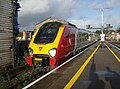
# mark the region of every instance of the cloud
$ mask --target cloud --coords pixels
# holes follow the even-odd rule
[[[114,8],[115,6],[119,6],[120,4],[120,0],[107,0],[106,5],[109,7]]]
[[[115,7],[120,5],[120,0],[106,0],[103,2],[97,2],[99,1],[95,2],[97,1],[93,2],[93,4],[91,5],[94,9],[105,8],[110,8],[111,9]]]
[[[115,17],[111,16],[107,17],[110,19],[107,19],[107,23],[108,21],[113,27],[113,29],[116,29],[119,25],[120,27],[120,19],[119,21],[120,17],[120,16],[113,16]]]
[[[74,24],[81,28],[85,28],[85,25],[90,24],[92,24],[93,27],[100,27],[101,25],[101,15],[99,11],[100,10],[93,10],[96,8],[106,8],[110,7],[114,9],[110,10],[106,10],[104,13],[104,23],[110,22],[116,24],[120,24],[119,20],[117,19],[120,19],[119,13],[114,13],[114,11],[118,5],[118,9],[120,5],[120,0],[103,0],[105,1],[97,0],[90,1],[86,0],[21,0],[20,2],[21,8],[19,13],[19,17],[20,31],[27,30],[33,30],[36,24],[49,17],[55,17],[55,18],[68,20]],[[109,18],[107,18],[107,15],[111,15],[111,17]],[[84,16],[80,18],[79,17],[79,16]],[[76,18],[77,20],[74,19]],[[92,16],[93,15],[95,16]]]
[[[78,8],[78,3],[74,0],[21,0],[21,3],[20,1],[21,8],[19,14],[19,19],[20,27],[22,28],[31,27],[38,23],[39,22],[49,17],[55,17],[59,19],[67,19],[71,17],[73,12],[76,11],[77,6]],[[29,30],[28,28],[27,30]]]
[[[116,14],[116,12],[120,6],[120,0],[103,0],[105,1],[98,0],[100,1],[96,0],[95,0],[91,6],[92,8],[98,10],[103,9],[105,10],[104,12],[104,26],[108,23],[110,23],[113,27],[114,30],[120,23],[120,21],[117,19],[120,19],[119,13],[117,12]],[[98,17],[99,18],[101,18],[100,14]],[[110,10],[106,10],[104,9],[109,9]]]

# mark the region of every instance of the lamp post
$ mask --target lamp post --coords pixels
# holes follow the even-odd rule
[[[104,10],[107,9],[111,9],[111,7],[106,7],[108,8],[94,8],[101,11],[101,27],[95,28],[96,27],[91,27],[90,23],[89,25],[86,25],[86,28],[89,29],[101,29],[101,35],[100,33],[101,41],[105,41],[105,34],[103,32],[104,29],[112,28],[113,27],[109,24],[107,24],[107,27],[104,27]]]
[[[109,8],[99,8],[101,12],[101,22],[102,20],[101,25],[101,31],[102,33],[100,34],[101,38],[101,41],[105,41],[105,34],[103,32],[104,28],[104,10],[107,9],[111,9]]]
[[[101,25],[101,29],[104,30],[104,15],[103,17],[104,12],[103,14],[104,9],[102,9],[104,8],[100,9],[101,13],[102,24]]]
[[[101,33],[102,31],[101,35],[100,33],[101,41],[105,41],[105,34],[103,33],[104,27],[104,19],[103,14],[104,8],[102,8],[101,10],[100,8],[101,14],[101,22],[102,20],[101,27]],[[102,44],[103,44],[103,43],[102,42]]]

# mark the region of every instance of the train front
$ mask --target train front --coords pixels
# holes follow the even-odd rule
[[[29,55],[26,59],[27,63],[31,66],[40,67],[45,67],[47,66],[56,67],[57,57],[58,57],[57,54],[57,49],[61,36],[63,32],[63,27],[61,23],[57,22],[48,22],[44,24],[38,28],[37,28],[35,33],[30,43],[28,51]]]

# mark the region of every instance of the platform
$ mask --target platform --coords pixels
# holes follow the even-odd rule
[[[109,50],[105,45],[103,46],[100,45],[99,48],[98,46],[99,44],[99,43],[97,43],[89,49],[87,51],[80,55],[75,58],[68,63],[52,73],[46,77],[28,88],[29,89],[120,89],[120,52],[117,50],[113,48],[106,43],[109,47]],[[114,51],[113,52],[112,54],[110,50]],[[97,47],[98,47],[98,49],[97,51]],[[95,51],[96,49],[96,53]],[[116,54],[116,58],[115,56]],[[91,59],[90,57],[91,55]]]

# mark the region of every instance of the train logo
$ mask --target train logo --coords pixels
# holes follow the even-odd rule
[[[39,47],[40,52],[42,49],[42,47]]]

